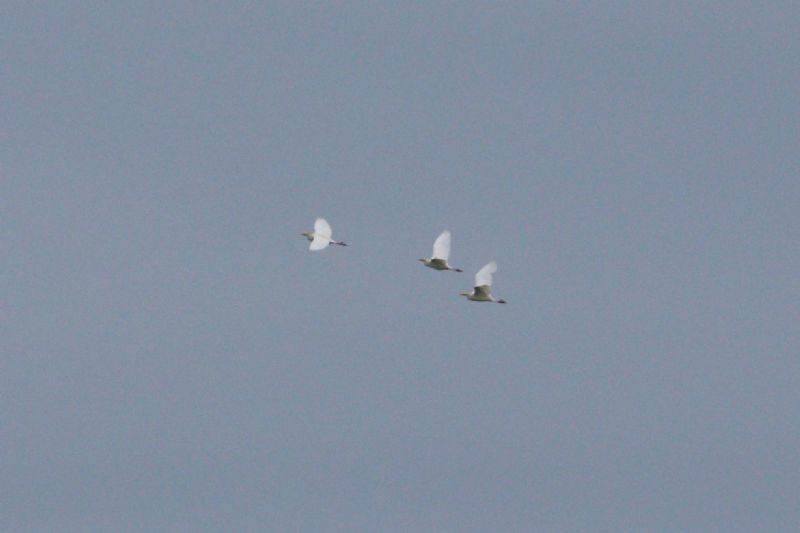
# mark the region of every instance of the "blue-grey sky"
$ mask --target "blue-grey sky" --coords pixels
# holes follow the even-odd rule
[[[796,531],[800,526],[800,134],[800,10],[795,2],[405,2],[11,2],[2,7],[2,107],[0,118],[3,265],[0,349],[0,529],[8,531]],[[470,288],[475,270],[496,259],[495,291],[508,305],[470,303],[457,294]],[[453,231],[452,263],[466,272],[434,272],[418,263],[443,228]],[[321,215],[350,246],[310,253],[302,236]]]

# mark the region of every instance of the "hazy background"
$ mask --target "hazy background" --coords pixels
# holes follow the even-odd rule
[[[800,529],[800,98],[800,9],[795,2],[402,2],[8,2],[0,15],[2,39],[2,294],[0,346],[0,529],[8,531],[794,531]],[[467,302],[457,293],[470,288],[475,270],[496,259],[495,294],[510,301],[504,306]],[[466,273],[435,272],[417,263],[445,227],[453,232],[452,262]],[[321,215],[350,246],[311,254],[302,236]]]

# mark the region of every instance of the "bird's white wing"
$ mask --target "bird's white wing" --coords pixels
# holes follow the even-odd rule
[[[317,218],[314,225],[314,230],[316,234],[320,235],[329,239],[332,235],[332,231],[331,227],[327,221],[322,218]]]
[[[444,230],[436,239],[433,246],[433,253],[432,258],[442,259],[446,261],[449,257],[451,245],[451,235],[448,230]]]
[[[330,241],[328,238],[316,235],[312,241],[309,246],[309,250],[314,251],[325,249],[329,245]]]
[[[475,278],[475,286],[477,287],[485,285],[490,286],[492,285],[492,274],[496,272],[497,268],[496,262],[492,261],[483,267],[476,273]]]

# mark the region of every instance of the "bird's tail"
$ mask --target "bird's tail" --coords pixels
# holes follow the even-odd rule
[[[450,269],[456,272],[463,272],[463,270],[459,268],[454,268]]]
[[[336,241],[338,242],[335,242],[335,244],[342,246],[349,246],[344,242],[340,241]]]
[[[506,300],[502,299],[498,299],[497,302],[498,303],[502,304],[506,304],[507,303]]]

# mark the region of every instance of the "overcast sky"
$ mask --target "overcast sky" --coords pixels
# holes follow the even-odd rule
[[[795,531],[800,529],[800,38],[800,9],[795,2],[345,2],[9,2],[2,7],[0,151],[3,268],[0,272],[0,529],[7,531],[608,531]],[[508,306],[469,302],[457,294],[471,288],[475,271],[492,259],[498,262],[494,291]],[[453,232],[451,263],[466,272],[436,272],[418,263],[444,228]],[[319,215],[350,245],[312,253],[301,236]]]

